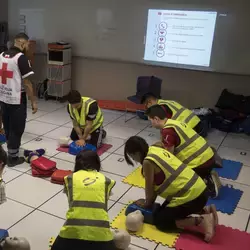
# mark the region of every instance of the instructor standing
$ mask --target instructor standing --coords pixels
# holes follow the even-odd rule
[[[29,37],[23,33],[19,33],[14,40],[14,46],[0,55],[0,99],[3,115],[3,123],[6,135],[8,151],[8,166],[11,167],[24,163],[24,158],[19,156],[19,148],[21,144],[21,138],[25,129],[25,126],[27,114],[27,101],[26,92],[31,102],[31,105],[33,110],[33,114],[37,112],[37,106],[34,97],[32,84],[28,77],[34,74],[29,61],[25,55],[29,46]]]

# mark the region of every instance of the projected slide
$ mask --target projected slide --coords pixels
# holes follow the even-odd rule
[[[148,13],[148,19],[146,39],[144,60],[149,61],[168,63],[190,65],[209,67],[216,21],[217,16],[217,12],[193,11],[167,10],[155,10],[151,9]]]

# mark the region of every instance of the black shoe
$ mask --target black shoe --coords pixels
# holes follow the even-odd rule
[[[217,172],[213,171],[212,171],[208,178],[206,178],[208,191],[209,191],[209,195],[211,198],[215,198],[218,197],[219,193],[219,190],[221,186],[221,183],[218,175]]]
[[[25,162],[25,158],[23,157],[8,157],[7,163],[8,167],[15,167],[15,166],[23,164]]]
[[[107,132],[104,130],[103,129],[102,139],[105,139],[107,135]]]

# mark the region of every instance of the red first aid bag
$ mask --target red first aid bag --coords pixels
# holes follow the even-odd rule
[[[39,157],[39,158],[33,161],[32,161],[31,165],[32,171],[32,175],[36,177],[51,177],[52,174],[57,170],[56,166],[56,162],[55,162],[44,157]]]
[[[58,170],[60,169],[56,170],[52,175],[51,178],[51,182],[57,184],[63,185],[64,183],[64,177],[65,177],[72,174],[73,172],[69,170]]]

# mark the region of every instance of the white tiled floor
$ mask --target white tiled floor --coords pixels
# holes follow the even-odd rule
[[[48,249],[48,241],[51,236],[57,236],[61,226],[64,222],[65,214],[68,206],[66,196],[62,192],[63,187],[58,185],[52,184],[46,179],[35,178],[30,175],[30,168],[28,164],[22,164],[24,165],[11,169],[6,168],[4,175],[8,202],[0,206],[0,228],[7,228],[12,236],[23,236],[28,238],[31,243],[32,249],[39,250],[44,250]],[[122,179],[134,169],[123,161],[123,153],[125,140],[131,135],[139,135],[146,139],[150,144],[159,140],[159,131],[150,127],[148,122],[135,118],[133,114],[128,114],[126,118],[130,120],[125,123],[125,117],[123,112],[110,111],[104,110],[105,124],[108,135],[106,142],[113,145],[111,149],[101,157],[103,173],[117,182],[109,203],[109,209],[110,219],[114,218],[128,201],[141,198],[144,194],[143,190],[122,183]],[[28,110],[28,119],[25,133],[22,138],[23,148],[31,149],[45,147],[47,150],[46,155],[56,161],[59,169],[64,169],[69,170],[74,168],[74,157],[68,154],[56,151],[57,145],[57,139],[61,136],[68,136],[71,130],[71,124],[65,108],[65,104],[56,103],[51,101],[47,102],[39,101],[39,112],[33,116],[31,110]],[[237,181],[233,182],[226,180],[224,182],[244,191],[243,195],[234,214],[231,216],[219,213],[221,223],[236,228],[250,232],[249,218],[250,214],[250,137],[242,135],[228,134],[218,131],[212,131],[209,135],[208,140],[210,144],[218,148],[221,156],[233,160],[237,160],[243,162],[244,166]],[[130,250],[138,250],[142,249],[157,250],[167,250],[168,248],[145,240],[132,237],[132,242]]]

